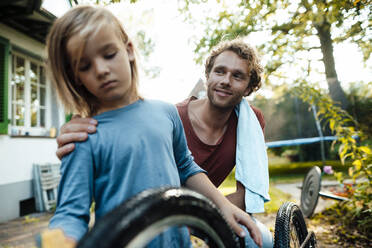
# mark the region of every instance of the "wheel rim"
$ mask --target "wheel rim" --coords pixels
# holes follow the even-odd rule
[[[199,219],[192,216],[184,215],[177,215],[175,216],[171,216],[163,219],[153,224],[145,229],[134,238],[129,244],[124,247],[129,248],[136,248],[143,247],[146,245],[158,235],[165,231],[170,227],[179,226],[189,226],[198,229],[207,234],[208,237],[215,242],[218,248],[223,248],[224,244],[216,232],[204,221]]]
[[[294,226],[292,225],[291,224],[290,239],[290,246],[288,247],[294,248],[298,248],[300,247],[299,238],[296,231]]]
[[[301,240],[300,234],[301,236],[300,232],[302,232],[295,226],[298,226],[298,224],[293,216],[292,216],[290,224],[290,247],[297,248],[299,248],[301,245],[301,243],[300,238]]]

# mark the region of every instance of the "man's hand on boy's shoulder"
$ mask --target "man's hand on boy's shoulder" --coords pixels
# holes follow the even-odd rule
[[[60,159],[74,150],[75,146],[73,142],[77,142],[86,140],[88,136],[88,133],[92,133],[96,132],[96,125],[98,124],[96,119],[90,118],[83,118],[79,115],[74,115],[71,120],[63,125],[60,130],[60,133],[56,140],[58,145],[58,148],[56,152],[57,157]]]

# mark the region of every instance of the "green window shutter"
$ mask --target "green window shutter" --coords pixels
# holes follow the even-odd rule
[[[8,132],[8,74],[9,52],[9,41],[0,37],[0,134],[7,134]]]
[[[70,121],[72,118],[73,114],[71,113],[69,114],[65,114],[65,121],[66,123]]]

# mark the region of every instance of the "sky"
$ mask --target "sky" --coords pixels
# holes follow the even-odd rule
[[[204,71],[203,65],[198,65],[194,62],[193,43],[192,37],[201,37],[203,30],[202,26],[194,26],[188,23],[185,23],[182,16],[177,9],[177,1],[167,0],[159,0],[155,1],[147,0],[140,0],[136,4],[122,3],[109,5],[108,7],[123,23],[125,28],[131,37],[139,30],[144,30],[147,36],[151,38],[155,44],[154,50],[147,61],[143,58],[139,58],[140,64],[144,67],[151,65],[160,68],[160,73],[158,77],[154,78],[150,78],[143,74],[140,77],[140,93],[147,98],[158,99],[173,103],[179,102],[187,98],[192,89],[200,78],[204,80]],[[344,44],[334,46],[334,52],[337,73],[343,87],[347,89],[350,82],[359,81],[371,81],[372,75],[372,60],[369,61],[368,67],[364,67],[361,54],[357,50],[356,46],[352,44]],[[66,1],[45,0],[42,6],[58,16],[62,15],[69,7]],[[205,12],[217,11],[212,2],[208,2],[206,9],[200,8],[193,11],[193,16],[202,20],[203,16]],[[255,35],[249,38],[248,42],[252,44],[257,44],[266,38]],[[269,97],[271,95],[262,88],[261,93]],[[328,87],[324,81],[323,87]]]

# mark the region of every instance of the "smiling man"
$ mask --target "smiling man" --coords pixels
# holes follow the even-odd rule
[[[255,125],[260,127],[249,131],[254,137],[248,135],[240,138],[244,140],[250,140],[255,144],[249,148],[244,148],[238,155],[237,150],[239,143],[239,135],[247,134],[246,130],[238,132],[238,107],[248,105],[244,98],[260,88],[261,84],[261,74],[263,70],[255,49],[238,39],[232,41],[222,42],[213,49],[205,64],[205,71],[207,91],[207,98],[199,99],[192,97],[176,105],[183,123],[189,148],[193,155],[196,163],[208,172],[208,176],[217,188],[226,178],[238,162],[240,153],[253,154],[253,161],[246,161],[241,165],[249,168],[239,168],[241,178],[249,180],[249,182],[236,181],[236,191],[226,197],[235,205],[250,213],[263,212],[263,203],[268,200],[268,174],[267,160],[256,166],[257,157],[266,156],[265,147],[256,146],[255,138],[259,139],[262,145],[265,124],[262,112],[256,108],[249,106],[254,117],[252,122],[240,124],[242,129],[250,129]],[[262,223],[255,221],[262,234],[263,247],[273,247],[272,238],[268,229]],[[264,186],[258,190],[252,190],[248,188],[251,184]],[[255,169],[263,171],[256,176]]]
[[[260,75],[263,70],[259,62],[256,51],[251,47],[240,40],[234,40],[227,42],[223,42],[213,49],[205,64],[205,74],[207,81],[207,98],[202,99],[198,99],[194,97],[189,98],[177,105],[180,116],[183,123],[189,147],[197,163],[203,168],[208,171],[208,175],[211,180],[216,186],[220,185],[233,169],[236,163],[236,158],[237,130],[238,118],[234,110],[240,103],[244,97],[259,89],[261,85],[261,80]],[[230,200],[236,205],[244,210],[244,187],[237,181],[237,190],[234,194],[230,195]],[[263,116],[260,110],[252,107],[255,114],[263,131],[265,124]]]

